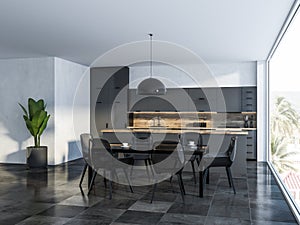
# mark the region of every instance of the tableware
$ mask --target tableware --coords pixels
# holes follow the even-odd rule
[[[189,140],[188,145],[192,146],[196,144],[195,143],[194,141],[190,141]]]
[[[122,143],[121,147],[124,148],[129,148],[129,146],[130,148],[129,143]]]

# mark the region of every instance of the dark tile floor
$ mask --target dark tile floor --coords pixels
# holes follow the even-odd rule
[[[243,178],[234,178],[237,191],[236,196],[228,186],[226,176],[223,171],[211,171],[210,184],[206,186],[205,197],[201,199],[197,195],[198,187],[193,182],[191,173],[187,172],[183,174],[184,182],[187,194],[183,204],[175,178],[173,182],[173,192],[169,181],[162,182],[158,186],[154,202],[150,205],[151,191],[151,186],[134,187],[134,193],[130,193],[129,188],[118,184],[113,184],[113,200],[108,200],[109,192],[104,186],[103,179],[99,176],[96,182],[96,187],[89,197],[81,195],[78,185],[83,165],[82,159],[58,166],[50,167],[46,170],[40,169],[26,170],[24,165],[0,165],[0,225],[16,224],[20,225],[55,224],[120,224],[207,224],[205,225],[216,224],[224,225],[228,224],[279,225],[286,225],[297,224],[278,187],[271,173],[266,164],[252,162],[248,162],[247,177]]]

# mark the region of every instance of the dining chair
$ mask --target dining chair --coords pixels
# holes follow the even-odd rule
[[[201,134],[200,133],[192,132],[186,132],[180,135],[180,140],[184,149],[187,149],[191,147],[191,144],[189,143],[193,142],[196,148],[203,148],[203,139]],[[195,160],[196,162],[199,167],[200,159],[198,155],[193,155],[187,160],[191,163],[193,175],[195,185],[197,183],[195,167]]]
[[[143,151],[148,151],[152,149],[153,143],[151,133],[147,132],[135,132],[133,133],[132,142],[132,148],[136,150]],[[140,153],[134,153],[130,155],[133,157],[135,163],[139,161],[143,161],[146,167],[146,170],[148,177],[150,176],[149,171],[149,166],[151,170],[151,166],[152,162],[151,160],[151,156],[150,154]],[[151,172],[153,172],[152,169]]]
[[[161,175],[163,175],[163,179],[167,179],[173,177],[173,174],[177,176],[181,194],[182,199],[184,203],[185,190],[182,178],[182,172],[184,165],[184,155],[182,146],[180,142],[171,140],[162,140],[164,141],[154,143],[153,150],[151,155],[152,165],[154,173],[154,181],[152,193],[151,204],[153,201],[154,197],[157,186],[159,176],[161,179]],[[167,151],[170,153],[168,154],[158,151]]]
[[[109,188],[110,192],[109,194],[109,198],[112,199],[112,177],[113,175],[117,176],[116,170],[118,169],[122,169],[125,175],[125,177],[127,181],[131,192],[133,193],[133,189],[130,183],[130,181],[127,173],[124,168],[125,167],[116,168],[117,163],[116,163],[112,160],[118,160],[121,162],[132,166],[134,162],[133,158],[131,157],[117,158],[116,159],[115,154],[114,155],[108,140],[101,138],[102,139],[97,138],[92,140],[92,151],[91,149],[92,154],[94,170],[93,175],[91,180],[91,184],[88,193],[89,194],[92,189],[92,184],[94,183],[96,176],[99,171],[103,171],[105,178],[109,183]],[[110,157],[103,157],[103,153],[99,152],[102,151],[105,150],[112,156]],[[107,179],[106,178],[107,176],[109,178]]]
[[[82,154],[85,164],[82,173],[81,178],[79,184],[80,189],[83,194],[82,186],[82,184],[88,165],[89,167],[90,161],[90,151],[91,145],[92,135],[88,133],[84,133],[80,135],[81,146],[82,150]],[[89,190],[89,187],[88,188]]]
[[[201,162],[203,174],[203,180],[206,180],[206,177],[208,173],[208,170],[213,167],[225,167],[229,184],[229,186],[233,188],[233,191],[235,195],[236,193],[235,187],[234,185],[231,171],[231,167],[235,159],[237,148],[237,141],[238,137],[236,136],[232,136],[234,137],[231,137],[229,145],[226,151],[224,152],[219,153],[215,156],[211,154],[205,154],[202,158]]]

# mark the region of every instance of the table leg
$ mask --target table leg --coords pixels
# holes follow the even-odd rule
[[[201,197],[202,199],[203,195],[203,171],[200,170],[199,173],[199,197]]]
[[[206,184],[209,184],[209,169],[207,169],[207,170],[206,174],[207,172],[206,177]]]

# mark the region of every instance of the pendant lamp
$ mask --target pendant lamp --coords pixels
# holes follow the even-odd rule
[[[150,40],[150,78],[148,78],[140,82],[137,88],[137,94],[140,95],[165,95],[166,93],[166,88],[164,84],[158,79],[152,77],[153,73],[152,51],[152,40],[153,34],[151,33],[149,34]]]

